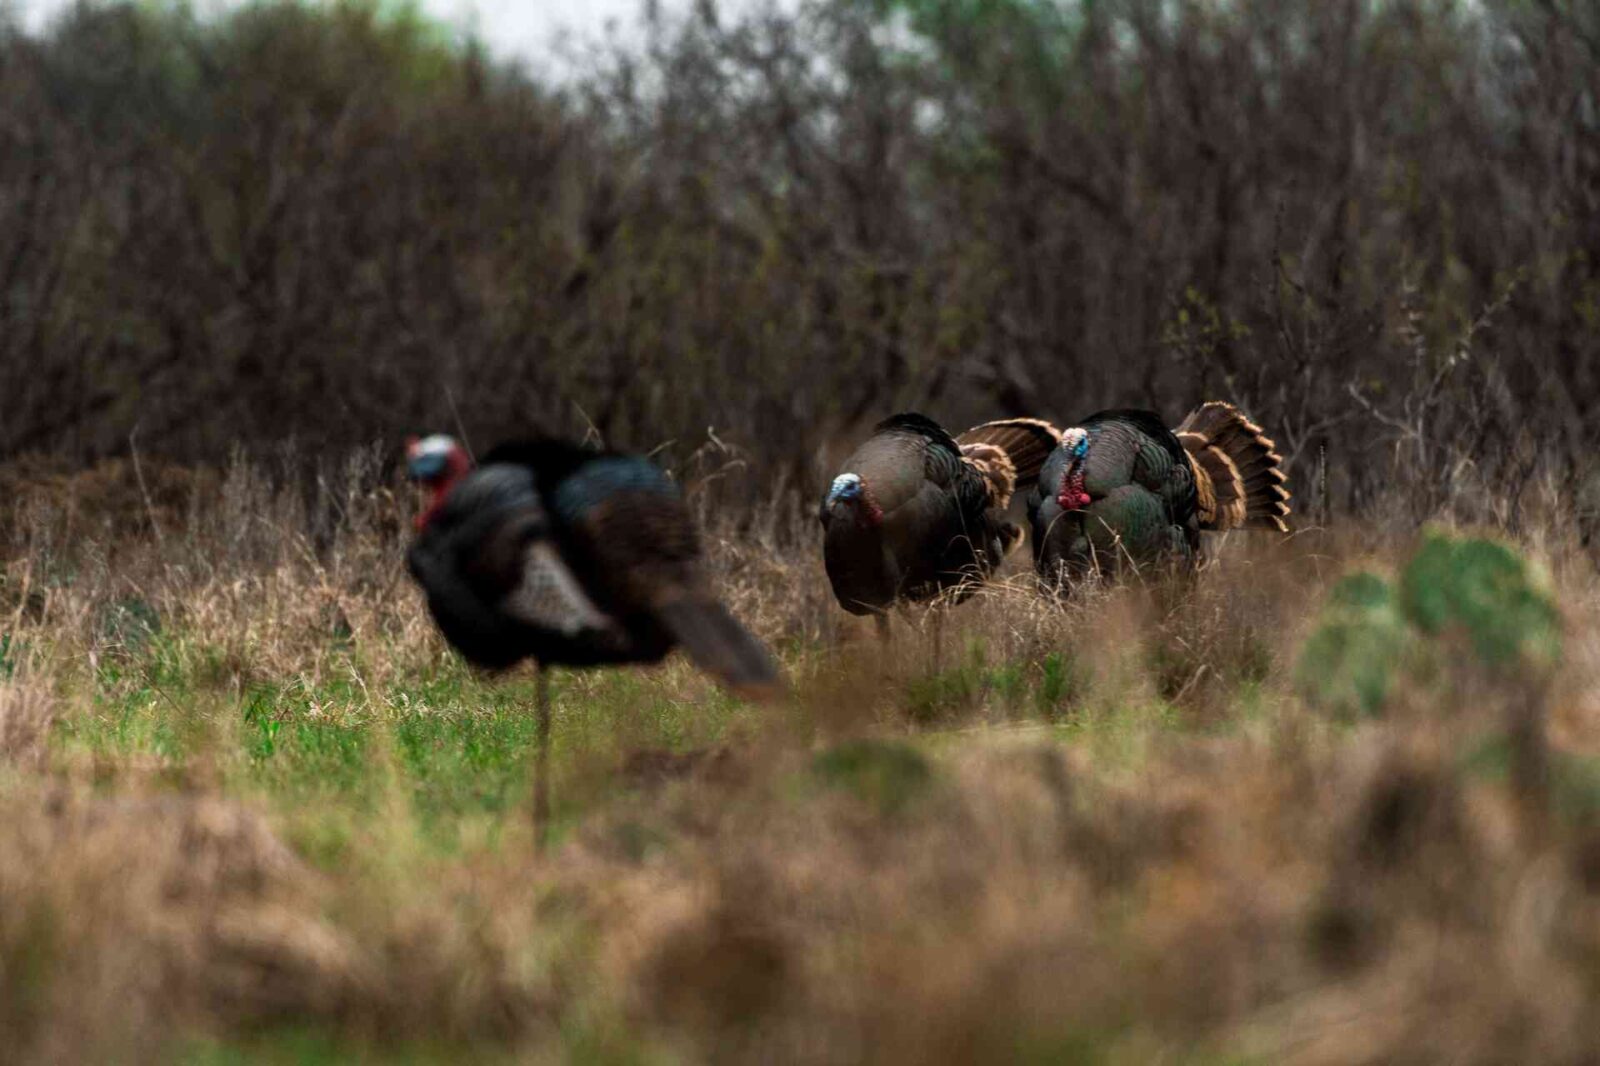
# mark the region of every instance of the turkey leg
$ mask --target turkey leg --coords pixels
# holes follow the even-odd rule
[[[533,804],[533,823],[536,853],[545,849],[550,816],[549,750],[550,746],[551,722],[548,670],[542,663],[536,663],[536,729],[535,774]]]

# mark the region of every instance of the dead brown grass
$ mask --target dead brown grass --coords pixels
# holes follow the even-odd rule
[[[0,758],[15,765],[32,768],[38,766],[44,759],[49,730],[55,718],[56,701],[47,688],[24,679],[14,678],[0,684]]]
[[[280,488],[247,463],[161,515],[163,535],[93,518],[76,489],[42,490],[8,532],[0,626],[22,649],[0,699],[0,1025],[18,1061],[161,1059],[178,1031],[236,1037],[292,1022],[383,1050],[418,1039],[551,1059],[614,1045],[719,1061],[1156,1061],[1576,1063],[1600,1060],[1591,1007],[1600,988],[1600,805],[1560,768],[1600,757],[1600,587],[1592,557],[1549,524],[1523,542],[1557,575],[1568,632],[1566,664],[1549,687],[1487,682],[1466,665],[1449,684],[1403,691],[1390,718],[1352,726],[1329,722],[1301,702],[1285,679],[1323,589],[1353,563],[1383,567],[1408,548],[1409,534],[1357,528],[1266,545],[1233,539],[1196,581],[1089,590],[1063,605],[1038,598],[1023,572],[951,612],[938,671],[925,634],[906,624],[887,657],[830,608],[802,510],[713,525],[708,540],[729,601],[784,652],[796,676],[796,705],[702,753],[646,751],[574,763],[567,784],[588,806],[562,848],[537,861],[517,817],[491,843],[438,852],[409,835],[404,798],[391,787],[339,861],[315,863],[290,841],[293,821],[200,760],[142,768],[134,754],[52,755],[51,721],[80,713],[85,663],[140,664],[141,629],[114,608],[143,602],[164,635],[215,649],[204,691],[235,694],[259,679],[354,677],[371,704],[445,654],[399,570],[406,504],[370,456],[323,478],[315,494]],[[1482,744],[1503,735],[1510,707],[1535,696],[1547,717],[1552,779],[1540,792],[1472,761]],[[708,690],[680,665],[649,675],[650,693],[692,708]],[[1035,697],[1050,655],[1077,670],[1048,706]]]
[[[686,788],[665,818],[686,846],[650,864],[617,860],[602,823],[563,858],[564,874],[602,931],[601,963],[641,1025],[678,1028],[690,1040],[748,1040],[751,1053],[807,1061],[972,1061],[1085,1047],[1133,1061],[1200,1047],[1278,1062],[1584,1061],[1600,1051],[1585,1020],[1592,1001],[1595,899],[1576,855],[1591,846],[1580,833],[1555,846],[1519,829],[1503,789],[1461,782],[1445,754],[1381,727],[1347,740],[1168,742],[1133,776],[1109,784],[1088,759],[1040,741],[981,743],[950,758],[915,814],[889,821],[866,816],[857,803],[827,795],[799,807],[724,795],[716,805],[735,812],[704,825],[705,796]]]
[[[319,920],[314,880],[259,817],[217,798],[119,796],[101,799],[58,787],[7,790],[0,834],[0,950],[6,959],[5,1027],[20,1061],[141,1058],[158,1052],[183,1019],[230,1020],[293,1016],[320,1017],[338,1010],[356,978],[358,959],[347,939]]]

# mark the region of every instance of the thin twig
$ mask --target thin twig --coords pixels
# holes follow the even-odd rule
[[[447,383],[445,387],[446,399],[453,418],[458,437],[470,458],[476,464],[476,457],[467,434],[453,395],[453,390]]]
[[[139,429],[137,422],[130,432],[128,440],[135,477],[143,499],[148,520],[156,538],[158,544],[164,555],[166,547],[164,532],[157,518],[153,504],[142,470],[142,466],[136,443],[136,436]]]

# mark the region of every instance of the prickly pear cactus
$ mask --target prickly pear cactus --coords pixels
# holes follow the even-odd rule
[[[1411,635],[1391,586],[1378,575],[1362,572],[1345,577],[1332,589],[1313,632],[1303,648],[1297,665],[1296,680],[1301,692],[1315,705],[1343,717],[1377,715],[1384,705]]]
[[[1398,676],[1427,681],[1461,654],[1449,641],[1463,638],[1476,658],[1493,672],[1549,671],[1560,660],[1561,644],[1560,616],[1547,579],[1535,565],[1506,544],[1482,538],[1464,538],[1433,530],[1401,572],[1397,589],[1375,574],[1362,572],[1345,577],[1332,591],[1297,662],[1296,683],[1309,702],[1341,716],[1380,714]]]
[[[1400,577],[1400,601],[1406,617],[1419,631],[1434,637],[1457,633],[1467,638],[1482,663],[1496,669],[1525,668],[1550,669],[1558,662],[1561,652],[1560,617],[1549,582],[1541,570],[1508,545],[1484,538],[1459,538],[1431,531]]]

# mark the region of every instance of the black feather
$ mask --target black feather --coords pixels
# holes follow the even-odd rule
[[[1105,422],[1121,422],[1136,428],[1166,449],[1177,462],[1187,462],[1185,450],[1172,429],[1154,412],[1142,409],[1125,408],[1100,411],[1077,424],[1085,428]]]
[[[778,683],[766,651],[713,598],[700,562],[698,541],[686,506],[664,474],[642,457],[595,449],[552,438],[533,438],[499,445],[451,491],[443,506],[417,537],[407,557],[411,572],[427,594],[430,610],[447,639],[471,662],[498,670],[530,657],[543,663],[576,666],[658,660],[677,644],[682,619],[667,605],[695,603],[718,623],[695,659],[715,669],[714,642],[742,633],[726,661],[739,665],[737,675],[718,678],[747,691]]]
[[[480,462],[481,467],[503,464],[525,468],[537,472],[542,482],[553,484],[563,479],[584,463],[601,456],[616,456],[624,454],[552,437],[529,437],[502,442],[491,449]]]
[[[916,412],[903,412],[889,417],[874,427],[874,434],[896,431],[908,431],[923,436],[933,443],[960,456],[960,447],[957,441],[948,431],[928,417]]]

